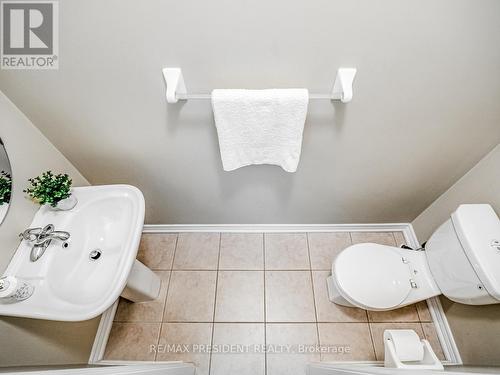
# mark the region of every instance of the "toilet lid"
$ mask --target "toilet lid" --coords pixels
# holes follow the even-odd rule
[[[337,257],[333,265],[333,274],[340,289],[354,302],[360,305],[375,309],[389,309],[399,305],[405,300],[411,290],[410,280],[411,276],[410,270],[407,264],[403,263],[401,253],[394,247],[368,243],[351,246],[342,251]]]

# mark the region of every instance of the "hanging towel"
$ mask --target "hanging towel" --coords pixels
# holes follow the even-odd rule
[[[218,89],[212,91],[212,103],[219,142],[223,169],[229,171],[252,164],[271,164],[281,166],[286,172],[295,172],[300,158],[303,131],[308,105],[308,91],[304,89],[272,89],[264,90]]]

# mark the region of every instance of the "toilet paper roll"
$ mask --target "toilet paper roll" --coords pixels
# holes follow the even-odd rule
[[[391,340],[395,348],[396,354],[400,361],[419,361],[423,360],[424,354],[424,350],[423,345],[418,335],[414,330],[384,330],[384,340]]]

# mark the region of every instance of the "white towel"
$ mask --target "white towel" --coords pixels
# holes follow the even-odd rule
[[[303,131],[308,105],[308,91],[304,89],[234,90],[217,89],[212,91],[212,103],[219,141],[221,156],[224,170],[229,171],[252,164],[271,164],[281,166],[286,172],[295,172],[300,158]]]

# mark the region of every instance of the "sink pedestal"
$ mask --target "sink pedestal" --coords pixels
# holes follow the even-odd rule
[[[152,301],[158,297],[160,290],[161,280],[156,274],[138,260],[135,260],[128,278],[126,286],[121,295],[124,298],[133,302],[141,302]]]

